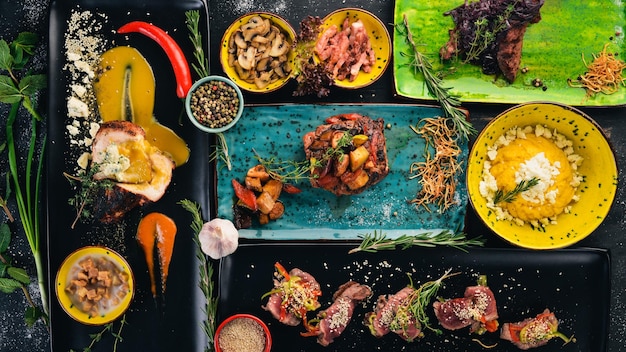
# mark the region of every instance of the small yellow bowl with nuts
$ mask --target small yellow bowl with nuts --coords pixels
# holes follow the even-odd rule
[[[98,246],[87,246],[79,249],[70,254],[63,262],[58,270],[55,282],[55,290],[59,303],[65,312],[76,321],[89,325],[103,325],[115,320],[127,310],[134,296],[134,277],[127,261],[118,253],[109,248]]]
[[[220,52],[220,61],[225,74],[243,90],[255,93],[265,93],[274,91],[284,86],[293,75],[293,62],[296,54],[293,47],[296,35],[295,30],[286,20],[275,14],[264,12],[253,12],[240,17],[229,26],[222,38]]]

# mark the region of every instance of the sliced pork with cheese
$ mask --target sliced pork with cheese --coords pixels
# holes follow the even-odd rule
[[[164,195],[171,181],[174,162],[157,148],[151,145],[145,138],[145,131],[140,126],[128,121],[110,121],[102,124],[95,136],[92,148],[92,163],[91,167],[95,169],[94,179],[99,180],[107,179],[114,182],[113,187],[103,188],[94,205],[94,212],[97,218],[106,223],[118,221],[123,215],[134,207],[157,201]]]

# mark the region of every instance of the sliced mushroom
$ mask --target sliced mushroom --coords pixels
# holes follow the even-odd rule
[[[270,51],[270,56],[277,57],[281,56],[286,54],[290,47],[289,42],[285,40],[284,35],[280,34],[276,36],[276,37],[272,42],[272,47]]]
[[[238,48],[242,49],[246,49],[248,45],[244,39],[243,34],[240,30],[236,31],[235,31],[232,36],[235,44]]]
[[[260,72],[263,71],[267,71],[270,66],[270,58],[268,57],[266,57],[259,60],[258,61],[256,65],[256,70]]]
[[[243,33],[243,36],[246,42],[248,42],[252,40],[254,36],[259,35],[263,36],[268,33],[270,29],[270,25],[268,21],[263,20],[260,16],[255,16],[250,19],[248,23],[244,24],[241,29]]]
[[[245,51],[238,56],[238,60],[239,64],[243,69],[248,70],[253,69],[251,68],[255,66],[254,65],[256,50],[254,47],[248,47]]]
[[[262,89],[266,87],[271,83],[272,75],[273,71],[267,71],[269,72],[264,72],[260,73],[260,75],[255,77],[254,82],[257,87],[257,88]]]

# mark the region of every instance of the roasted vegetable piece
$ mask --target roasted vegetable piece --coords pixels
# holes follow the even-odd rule
[[[368,159],[369,155],[369,151],[364,146],[360,146],[354,150],[350,152],[349,156],[350,160],[350,167],[353,172],[363,166]]]
[[[256,196],[253,191],[249,190],[239,183],[236,179],[232,179],[231,183],[235,192],[235,194],[240,201],[248,208],[253,211],[257,211],[258,209],[257,201]]]

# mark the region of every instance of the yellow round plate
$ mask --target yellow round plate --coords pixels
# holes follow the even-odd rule
[[[220,51],[220,61],[222,68],[226,75],[242,89],[254,93],[265,93],[274,91],[280,88],[286,84],[292,76],[294,71],[289,75],[281,79],[275,81],[260,90],[254,83],[249,83],[241,79],[233,66],[229,65],[228,53],[229,45],[229,41],[233,33],[238,30],[241,26],[249,21],[249,19],[255,16],[270,20],[272,24],[276,26],[288,37],[289,41],[293,44],[295,40],[296,34],[292,26],[284,19],[278,15],[266,12],[253,12],[244,15],[235,20],[227,29],[222,37]],[[288,54],[288,62],[293,66],[293,62],[296,54],[292,47]]]
[[[599,125],[590,117],[575,108],[556,103],[533,102],[516,106],[504,112],[491,121],[479,135],[471,150],[468,161],[467,182],[470,202],[483,222],[498,235],[512,244],[531,249],[551,249],[569,246],[587,237],[602,223],[612,205],[617,190],[618,172],[614,153]],[[487,207],[485,198],[480,195],[479,187],[488,148],[493,145],[497,138],[513,127],[534,126],[538,124],[544,125],[562,134],[573,143],[574,152],[584,158],[578,172],[584,179],[577,192],[581,199],[572,205],[571,212],[558,215],[556,223],[537,228],[528,224],[520,226],[510,221],[496,219],[496,214]]]
[[[102,325],[111,322],[123,314],[129,306],[133,298],[134,292],[134,278],[131,270],[126,260],[118,253],[108,248],[99,246],[87,246],[79,249],[70,254],[63,262],[58,270],[55,282],[55,292],[59,302],[64,311],[71,317],[77,321],[89,325]],[[65,289],[69,282],[69,276],[71,269],[83,259],[90,256],[95,258],[104,257],[115,263],[122,272],[128,273],[128,281],[129,287],[128,292],[118,305],[112,308],[108,312],[95,316],[93,316],[81,310],[75,306]]]
[[[389,33],[383,22],[372,13],[362,9],[356,8],[344,8],[335,11],[329,14],[322,20],[323,22],[320,35],[329,27],[334,24],[341,30],[343,23],[348,16],[351,23],[357,20],[361,20],[366,28],[373,49],[376,55],[376,62],[369,73],[360,72],[354,81],[349,81],[349,79],[337,80],[334,82],[336,86],[348,89],[353,89],[362,88],[371,84],[383,75],[389,63],[391,55],[391,41]]]

